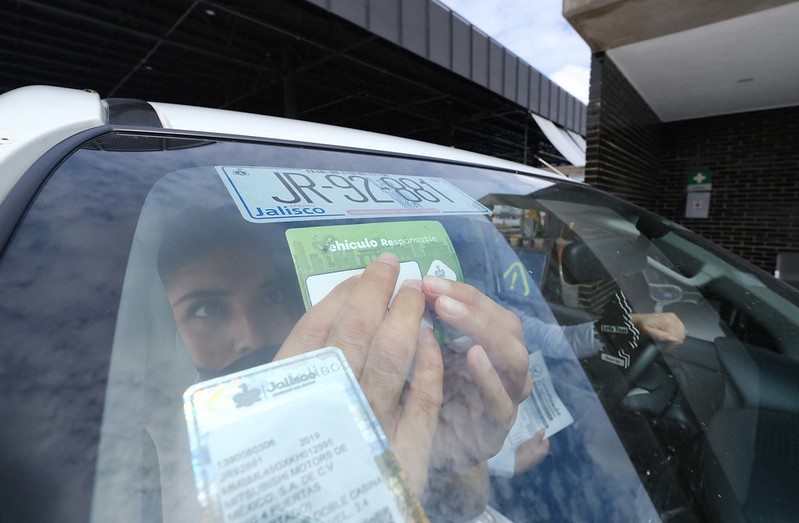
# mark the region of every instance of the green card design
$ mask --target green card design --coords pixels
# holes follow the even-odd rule
[[[393,253],[398,257],[400,264],[400,273],[394,295],[405,279],[420,279],[427,275],[434,275],[456,281],[463,281],[461,269],[451,242],[443,226],[438,221],[404,221],[288,229],[286,235],[306,308],[310,308],[321,300],[337,285],[354,274],[359,274],[372,261],[385,252]]]

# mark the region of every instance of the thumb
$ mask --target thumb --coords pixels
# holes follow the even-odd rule
[[[538,432],[530,439],[521,444],[516,450],[515,467],[514,473],[518,474],[530,469],[542,461],[549,454],[550,443],[548,439],[544,439],[544,428]]]

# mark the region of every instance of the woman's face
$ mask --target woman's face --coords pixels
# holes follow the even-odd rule
[[[251,352],[282,343],[295,322],[291,280],[284,275],[276,274],[272,263],[255,249],[247,246],[236,246],[204,253],[181,268],[168,285],[167,294],[178,330],[196,367],[208,371],[218,371]]]

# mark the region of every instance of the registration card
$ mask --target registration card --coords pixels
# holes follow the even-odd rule
[[[389,522],[426,521],[423,510],[407,485],[381,428],[340,350],[330,347],[193,385],[184,393],[184,409],[188,427],[194,472],[203,521],[234,523],[274,523],[290,521],[354,522]]]

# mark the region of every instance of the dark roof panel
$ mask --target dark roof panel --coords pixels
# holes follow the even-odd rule
[[[473,33],[478,29],[459,17],[446,6],[434,0],[402,0],[403,16],[396,21],[402,26],[396,31],[404,34],[400,44],[407,49],[431,61],[481,85],[486,86],[482,71],[474,66],[482,67],[482,35]],[[526,74],[513,64],[518,58],[494,40],[489,39],[487,86],[496,93],[515,103],[519,103],[518,89],[518,76]],[[366,9],[365,0],[328,0],[331,4],[328,9],[352,22],[361,24],[355,20],[366,20]],[[562,90],[553,93],[554,101],[548,99],[544,104],[549,106],[548,114],[557,119],[560,124],[578,132],[584,132],[567,123],[566,108],[572,98],[577,103],[584,105],[567,92]],[[472,40],[472,68],[468,72],[458,50],[464,43],[464,34],[463,23],[473,31]],[[418,35],[422,24],[426,24],[427,45],[423,45],[421,40],[410,35]],[[537,113],[539,104],[526,105],[520,104],[527,109]],[[523,68],[537,72],[532,66],[520,60]],[[351,11],[363,8],[365,14],[356,16]],[[347,14],[345,15],[340,3],[348,3]],[[414,27],[406,30],[407,23]],[[364,22],[361,26],[371,28]],[[561,102],[561,95],[566,98]]]
[[[368,9],[368,29],[383,38],[393,43],[400,44],[400,0],[369,0]]]
[[[488,56],[489,40],[485,35],[478,31],[473,30],[471,35],[472,53],[471,80],[483,87],[488,87],[488,69],[489,65]]]
[[[428,58],[433,62],[443,67],[451,69],[451,12],[438,4],[431,2],[428,6],[429,22],[428,27],[429,49]]]
[[[512,101],[516,101],[517,75],[518,65],[517,67],[518,58],[513,54],[506,50],[504,51],[504,69],[503,92],[504,97]]]
[[[471,78],[471,65],[472,61],[471,44],[471,26],[465,21],[453,13],[451,21],[452,27],[452,70],[456,73],[465,78]]]
[[[489,89],[502,96],[503,92],[504,68],[504,49],[497,42],[492,39],[489,39]]]
[[[527,106],[529,98],[529,86],[530,70],[525,65],[523,61],[519,60],[517,62],[517,78],[516,101],[520,106]]]

